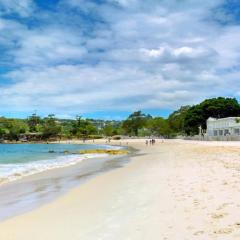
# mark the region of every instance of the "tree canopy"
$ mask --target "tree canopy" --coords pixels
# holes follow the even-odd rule
[[[19,140],[24,135],[32,136],[37,136],[35,140],[46,140],[56,138],[82,138],[84,139],[93,137],[97,138],[106,136],[111,137],[115,135],[123,135],[144,137],[147,136],[156,136],[173,137],[179,135],[194,135],[198,133],[198,127],[201,125],[203,129],[206,128],[206,120],[210,117],[218,118],[231,117],[236,117],[240,116],[240,106],[238,102],[235,98],[226,98],[221,97],[217,98],[207,99],[197,105],[191,106],[182,106],[177,110],[170,114],[168,118],[159,117],[159,116],[154,117],[141,111],[137,111],[130,114],[126,120],[119,121],[86,119],[84,119],[79,115],[74,119],[57,119],[53,113],[44,118],[33,114],[26,119],[17,119],[0,117],[0,139],[13,140]]]
[[[205,129],[206,129],[206,120],[210,117],[216,118],[235,117],[240,116],[240,106],[238,102],[235,98],[226,98],[220,97],[218,98],[214,98],[205,100],[199,104],[195,105],[188,109],[185,116],[184,125],[184,131],[188,134],[192,134],[190,135],[197,134],[198,132],[198,127],[201,126]]]
[[[181,108],[175,111],[171,114],[169,115],[168,120],[169,126],[173,133],[174,132],[176,134],[184,134],[184,124],[187,113],[190,108],[190,106],[182,106]]]
[[[138,133],[139,129],[143,128],[146,124],[148,119],[152,118],[151,117],[150,115],[147,115],[143,113],[140,111],[135,111],[137,112],[133,112],[127,119],[128,120],[123,121],[123,125],[122,126],[126,133],[126,134],[138,136]]]

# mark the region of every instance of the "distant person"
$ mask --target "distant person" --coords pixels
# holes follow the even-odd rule
[[[146,146],[148,146],[148,140],[145,141]]]

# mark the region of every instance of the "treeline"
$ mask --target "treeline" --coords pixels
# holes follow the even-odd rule
[[[99,134],[97,128],[90,122],[79,117],[74,120],[67,120],[57,119],[54,114],[50,114],[47,118],[42,118],[34,114],[26,119],[9,119],[4,117],[0,118],[0,139],[5,140],[15,141],[22,140],[30,141],[53,140],[61,139],[79,138],[85,138],[89,137],[96,138],[99,136],[94,136],[94,134]]]
[[[19,141],[17,140],[35,141],[55,139],[64,139],[79,138],[83,139],[94,138],[100,138],[105,136],[109,137],[121,135],[136,136],[140,137],[149,136],[153,136],[174,137],[178,135],[193,135],[198,134],[198,130],[199,126],[206,130],[206,120],[210,117],[219,118],[235,116],[234,117],[240,116],[240,106],[238,102],[235,98],[224,98],[220,97],[218,98],[208,99],[194,106],[184,106],[170,114],[167,119],[160,117],[153,117],[140,111],[137,111],[133,113],[125,120],[117,122],[115,121],[109,121],[99,124],[99,120],[87,119],[82,119],[79,115],[73,120],[68,120],[58,119],[52,114],[45,118],[42,118],[34,114],[26,119],[16,119],[0,118],[0,139],[2,140]]]
[[[199,104],[192,106],[182,106],[181,108],[169,115],[167,119],[160,117],[153,117],[149,115],[144,114],[140,111],[134,113],[129,116],[127,120],[123,121],[122,126],[125,134],[135,136],[154,136],[175,137],[181,135],[195,135],[199,133],[199,125],[202,129],[206,129],[206,122],[209,117],[218,118],[232,117],[236,117],[240,116],[240,106],[238,102],[235,98],[226,98],[220,97],[205,100]]]

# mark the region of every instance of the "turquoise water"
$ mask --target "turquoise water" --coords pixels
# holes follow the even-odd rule
[[[64,152],[66,150],[72,152],[80,150],[89,149],[96,149],[96,146],[92,145],[70,144],[0,144],[0,164],[9,164],[24,163],[42,160],[53,159],[59,156],[65,155]],[[97,148],[102,149],[107,148],[104,146],[98,145]],[[54,151],[54,153],[49,153],[49,151]]]
[[[26,176],[36,173],[42,172],[50,169],[63,167],[76,164],[80,162],[85,159],[92,158],[100,156],[96,154],[86,154],[82,155],[76,154],[65,154],[64,151],[75,152],[79,150],[92,149],[105,149],[109,147],[101,145],[92,145],[70,144],[0,144],[0,183],[10,180],[15,180],[20,178]]]
[[[76,154],[64,154],[64,150],[73,151],[84,149],[118,149],[123,147],[96,145],[84,145],[62,144],[16,144],[14,145],[0,144],[0,222],[11,217],[27,212],[41,205],[53,200],[57,197],[93,177],[109,170],[121,167],[129,161],[125,157],[100,155],[94,154],[86,154],[82,155]],[[27,178],[23,181],[14,181],[24,177],[52,169],[63,168],[56,171],[50,171],[46,174],[37,174],[33,177]],[[48,153],[53,150],[56,153]],[[9,184],[3,184],[7,182]]]

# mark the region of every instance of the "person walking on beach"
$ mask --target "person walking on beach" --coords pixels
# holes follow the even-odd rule
[[[146,146],[148,146],[148,140],[145,141]]]

